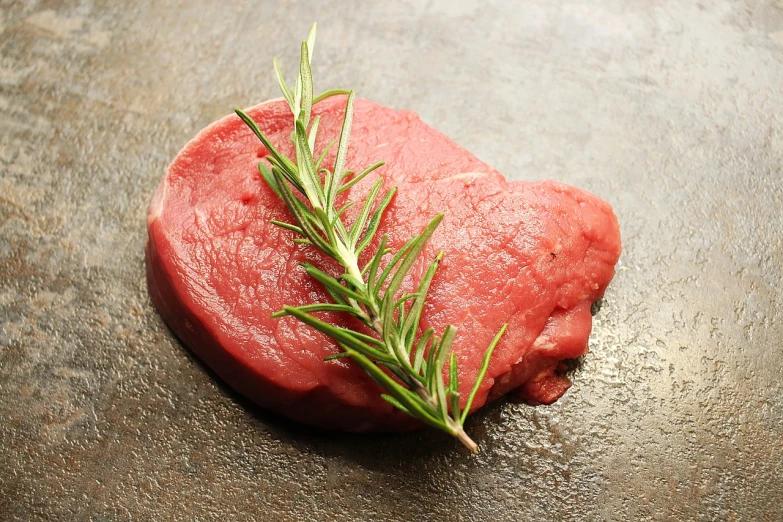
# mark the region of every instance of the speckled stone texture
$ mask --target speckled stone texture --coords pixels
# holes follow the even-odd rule
[[[7,520],[716,520],[783,520],[783,216],[783,4],[778,1],[601,0],[344,2],[92,1],[56,2],[0,0],[0,519]],[[573,372],[574,388],[549,408],[499,403],[475,416],[467,426],[484,451],[473,457],[440,433],[349,437],[299,426],[259,410],[225,387],[175,340],[149,303],[144,281],[145,208],[171,158],[200,128],[233,109],[278,96],[269,60],[277,54],[290,72],[297,60],[297,44],[315,19],[321,24],[315,60],[316,88],[355,86],[360,95],[397,108],[408,108],[513,179],[557,179],[590,190],[613,204],[621,224],[625,247],[617,275],[595,317],[590,353]]]

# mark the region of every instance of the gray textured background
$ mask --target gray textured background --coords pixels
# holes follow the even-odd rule
[[[783,3],[776,1],[596,0],[347,2],[145,1],[0,2],[0,519],[124,519],[516,520],[783,520],[783,293],[781,289],[783,266]],[[613,203],[622,226],[625,253],[595,321],[590,352],[574,375],[575,386],[553,406],[493,405],[468,424],[484,452],[474,458],[437,432],[398,436],[346,436],[303,428],[255,408],[223,386],[174,339],[149,303],[144,278],[145,209],[170,159],[202,126],[238,107],[278,96],[269,61],[277,54],[291,72],[300,42],[315,19],[320,27],[315,66],[317,89],[349,85],[375,101],[411,110],[513,179],[554,178],[592,191]]]

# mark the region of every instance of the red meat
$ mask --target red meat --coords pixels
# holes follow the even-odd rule
[[[550,403],[563,394],[571,382],[555,373],[561,361],[585,354],[591,325],[590,304],[604,294],[621,251],[618,224],[609,204],[580,190],[556,182],[509,182],[499,173],[407,111],[398,111],[364,100],[357,100],[347,166],[359,170],[379,160],[387,164],[352,189],[349,199],[362,199],[379,174],[385,179],[385,189],[398,186],[398,194],[387,211],[378,235],[388,234],[390,246],[397,250],[439,211],[447,214],[406,283],[410,291],[439,249],[446,253],[431,287],[420,326],[441,332],[448,323],[459,328],[453,349],[458,356],[462,398],[468,394],[486,347],[504,322],[510,325],[494,354],[485,380],[473,404],[476,408],[515,389],[531,403]],[[379,387],[348,359],[323,362],[324,357],[339,351],[332,341],[293,318],[272,319],[269,315],[286,305],[299,305],[328,300],[326,293],[298,265],[305,260],[333,269],[314,248],[294,245],[292,233],[269,224],[270,219],[292,221],[285,206],[258,176],[257,163],[268,153],[238,117],[231,115],[210,125],[184,147],[169,168],[148,210],[147,275],[151,298],[166,322],[182,341],[233,388],[263,406],[304,423],[351,431],[406,430],[419,425],[381,400]],[[281,151],[291,156],[292,117],[284,101],[269,101],[247,111]],[[339,135],[345,99],[337,96],[317,104],[313,113],[322,117],[316,148],[318,152]],[[333,314],[327,319],[339,323],[350,319]]]

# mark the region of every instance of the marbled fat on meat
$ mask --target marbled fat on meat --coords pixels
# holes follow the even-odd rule
[[[431,287],[420,328],[433,327],[439,333],[448,323],[459,327],[453,348],[458,358],[463,404],[479,368],[484,351],[504,321],[510,326],[496,350],[474,404],[475,408],[514,390],[531,403],[550,403],[563,394],[571,382],[555,373],[561,361],[585,354],[591,326],[590,304],[604,294],[621,251],[618,224],[609,204],[583,191],[556,182],[512,182],[406,110],[398,111],[364,100],[357,100],[347,166],[359,170],[379,160],[387,164],[354,187],[346,197],[360,201],[380,174],[387,188],[398,186],[398,193],[385,215],[378,237],[388,233],[390,246],[397,250],[438,212],[447,213],[403,289],[411,290],[439,250],[446,254]],[[147,283],[154,304],[177,336],[228,384],[260,405],[308,424],[350,431],[408,430],[419,424],[380,399],[380,388],[349,360],[322,361],[339,349],[325,336],[291,318],[273,319],[269,316],[284,305],[299,305],[328,300],[327,294],[298,266],[304,260],[335,270],[315,249],[292,244],[293,234],[270,224],[270,219],[292,221],[285,206],[258,176],[257,163],[268,153],[238,117],[231,115],[210,125],[189,142],[171,164],[148,210]],[[291,142],[292,119],[286,103],[277,99],[247,110],[281,151],[293,157]],[[339,135],[345,99],[337,96],[317,104],[313,113],[322,117],[316,148],[318,152]],[[326,317],[339,324],[352,319],[334,314]],[[333,151],[324,164],[333,163]]]

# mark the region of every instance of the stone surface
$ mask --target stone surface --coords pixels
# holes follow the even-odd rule
[[[501,2],[190,1],[62,2],[0,0],[0,520],[254,519],[265,520],[781,520],[783,516],[783,280],[783,125],[783,4],[774,0],[725,1],[631,0]],[[145,208],[170,158],[200,128],[234,108],[277,96],[269,60],[277,54],[290,72],[296,62],[297,44],[315,19],[321,24],[315,62],[317,88],[348,86],[381,103],[413,111],[513,179],[554,178],[592,191],[613,203],[621,224],[625,249],[617,275],[596,315],[590,351],[573,374],[575,385],[558,403],[545,408],[499,403],[475,416],[468,427],[484,451],[475,458],[438,433],[350,437],[295,425],[256,408],[226,388],[176,341],[148,302],[144,278]]]

